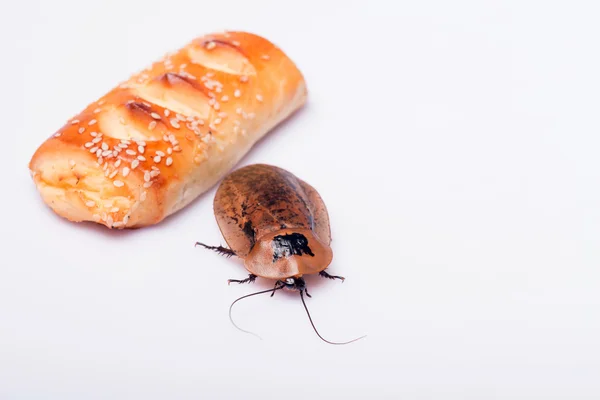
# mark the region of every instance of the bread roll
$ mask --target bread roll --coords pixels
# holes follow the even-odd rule
[[[302,106],[306,102],[307,90],[303,76],[296,66],[281,50],[264,38],[245,32],[225,32],[200,37],[129,78],[75,116],[39,147],[31,159],[29,166],[34,182],[44,201],[59,215],[73,222],[93,221],[111,228],[141,227],[155,224],[184,207],[219,181],[267,132]]]

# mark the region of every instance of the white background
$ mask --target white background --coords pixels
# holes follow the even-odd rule
[[[600,58],[598,49],[600,9],[592,2],[515,2],[271,1],[162,0],[110,1],[25,0],[5,5],[0,17],[2,130],[2,262],[0,268],[0,399],[280,399],[598,399],[600,395]],[[331,346],[319,341],[311,329],[298,297],[292,293],[250,298],[233,311],[238,324],[263,336],[263,342],[234,329],[227,318],[228,304],[238,296],[272,286],[263,280],[251,286],[227,286],[226,279],[246,276],[241,263],[194,247],[195,240],[224,244],[212,213],[213,189],[179,214],[152,228],[123,232],[64,222],[43,205],[28,175],[27,164],[36,147],[66,120],[132,72],[199,35],[222,29],[253,31],[272,40],[291,56],[305,74],[310,93],[307,106],[253,149],[242,163],[266,162],[284,167],[317,187],[330,209],[335,259],[329,270],[347,277],[346,283],[308,279],[313,298],[307,302],[324,337],[343,341],[366,333],[368,338],[347,346]]]

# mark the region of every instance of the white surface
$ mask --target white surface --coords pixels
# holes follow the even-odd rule
[[[595,3],[511,2],[400,2],[251,1],[24,1],[15,3],[1,16],[3,137],[2,262],[0,269],[0,399],[316,399],[320,398],[489,399],[596,399],[600,397],[600,184],[600,72],[598,9]],[[268,162],[288,169],[318,188],[331,212],[335,260],[330,270],[348,277],[344,284],[310,278],[312,315],[324,336],[339,341],[368,333],[367,339],[348,346],[329,346],[316,339],[296,295],[257,296],[233,310],[239,324],[262,335],[263,342],[232,328],[226,312],[235,297],[272,285],[268,282],[228,287],[225,279],[246,276],[240,263],[194,247],[195,240],[223,243],[211,211],[214,189],[179,214],[157,227],[125,233],[65,223],[43,206],[28,175],[27,162],[37,146],[74,113],[134,71],[195,36],[221,29],[251,30],[277,42],[304,71],[310,90],[310,105],[253,150],[243,163]]]

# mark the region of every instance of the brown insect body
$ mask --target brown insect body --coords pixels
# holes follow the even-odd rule
[[[283,289],[298,291],[305,309],[315,332],[324,341],[331,344],[346,344],[354,341],[338,343],[328,341],[319,334],[313,322],[303,296],[304,292],[310,298],[302,275],[317,273],[324,278],[345,280],[340,276],[329,275],[325,270],[331,263],[333,255],[330,245],[331,237],[328,213],[323,200],[315,189],[286,170],[266,164],[253,164],[239,169],[229,174],[222,182],[217,190],[214,201],[214,210],[218,225],[229,247],[213,246],[197,243],[207,248],[229,256],[235,255],[244,260],[245,267],[251,275],[245,279],[228,281],[240,283],[252,282],[258,277],[276,280],[275,287],[240,297],[231,304],[229,312],[237,301],[252,296],[275,291]]]
[[[236,170],[223,180],[217,191],[214,202],[214,210],[217,221],[225,240],[235,255],[244,260],[245,267],[251,274],[268,279],[283,280],[287,278],[299,278],[306,274],[315,274],[325,270],[332,260],[333,255],[330,245],[331,240],[329,219],[326,207],[322,199],[315,189],[289,172],[277,167],[263,164],[255,164]]]

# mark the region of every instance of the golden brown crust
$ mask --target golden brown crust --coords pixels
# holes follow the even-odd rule
[[[307,95],[304,79],[296,66],[281,50],[264,38],[246,32],[226,32],[208,35],[194,40],[177,51],[169,54],[113,89],[70,120],[36,150],[29,165],[34,181],[44,200],[56,213],[72,221],[95,221],[112,228],[139,227],[154,224],[184,207],[224,176],[249,150],[266,133],[304,104]]]

